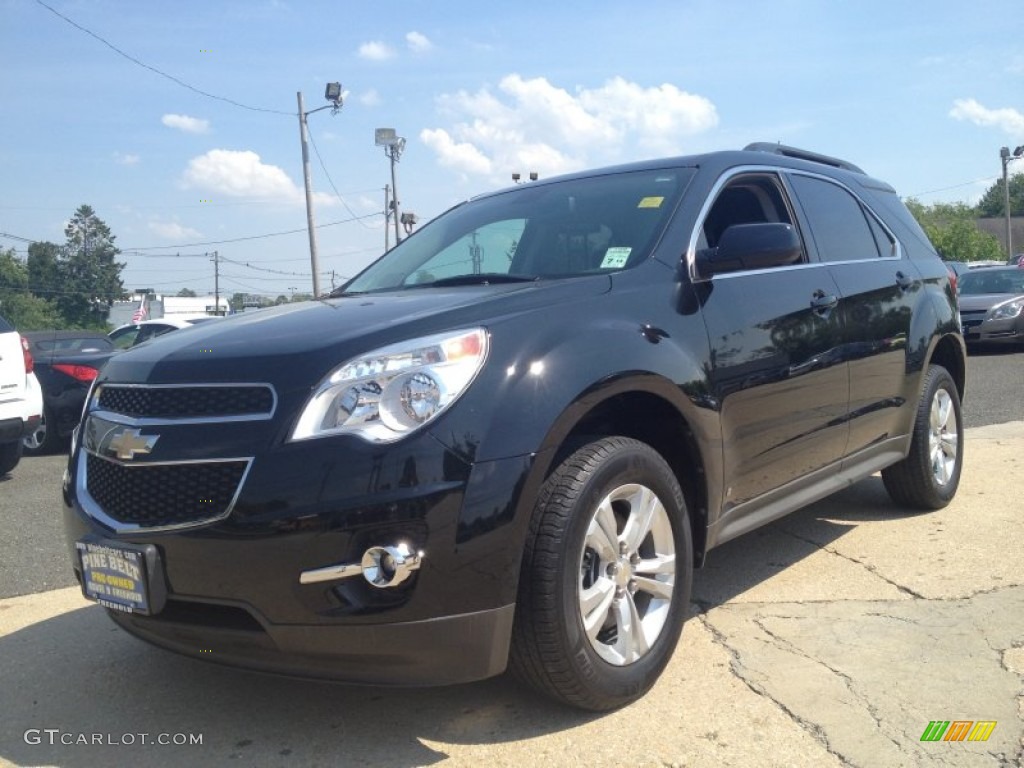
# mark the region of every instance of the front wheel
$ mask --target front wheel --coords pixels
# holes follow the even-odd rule
[[[536,689],[562,702],[588,710],[603,711],[622,706],[642,696],[655,682],[675,650],[689,603],[693,563],[691,530],[683,494],[673,473],[661,456],[646,444],[623,437],[609,437],[588,444],[571,455],[549,476],[538,496],[525,549],[511,653],[511,668]]]
[[[906,459],[881,471],[883,483],[891,498],[899,504],[918,509],[933,510],[945,507],[953,498],[958,487],[963,463],[963,425],[960,396],[954,381],[945,368],[932,364],[926,374],[921,398],[918,404],[910,451]]]

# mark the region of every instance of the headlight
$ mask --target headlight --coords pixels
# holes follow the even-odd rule
[[[1024,299],[1017,298],[1003,303],[992,308],[989,312],[985,320],[1002,320],[1014,318],[1020,315],[1024,305]]]
[[[485,330],[478,328],[415,339],[379,349],[344,363],[333,370],[318,386],[303,408],[290,439],[299,440],[338,434],[354,434],[373,442],[388,442],[396,440],[435,419],[467,389],[486,360],[488,337]]]

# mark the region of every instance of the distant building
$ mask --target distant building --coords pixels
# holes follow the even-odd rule
[[[184,319],[200,316],[226,315],[231,313],[229,298],[221,296],[218,303],[214,295],[191,297],[167,296],[156,294],[145,295],[146,319],[159,319],[165,317]],[[108,312],[107,324],[112,328],[131,323],[135,314],[143,300],[143,294],[133,294],[129,301],[115,301]]]

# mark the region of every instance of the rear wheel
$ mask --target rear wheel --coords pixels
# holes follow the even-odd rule
[[[49,408],[44,405],[42,416],[37,427],[23,438],[24,454],[30,456],[48,454],[55,451],[59,442],[55,421]]]
[[[922,395],[918,405],[909,454],[904,460],[883,470],[882,477],[886,489],[892,499],[902,505],[919,509],[932,510],[944,507],[952,500],[958,487],[963,461],[963,429],[960,396],[951,375],[941,366],[931,365],[926,373]]]
[[[655,682],[674,652],[688,607],[693,567],[691,532],[684,498],[674,474],[658,453],[645,444],[624,437],[610,437],[585,445],[562,463],[546,481],[538,497],[525,550],[511,654],[511,668],[536,689],[556,699],[584,709],[602,711],[622,706],[642,696]]]

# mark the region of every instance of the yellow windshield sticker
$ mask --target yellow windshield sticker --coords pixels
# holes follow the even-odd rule
[[[657,208],[661,206],[664,201],[664,196],[649,196],[641,199],[637,207],[640,208]]]
[[[631,252],[631,247],[616,246],[608,248],[600,265],[600,269],[615,269],[624,267],[628,259]]]

